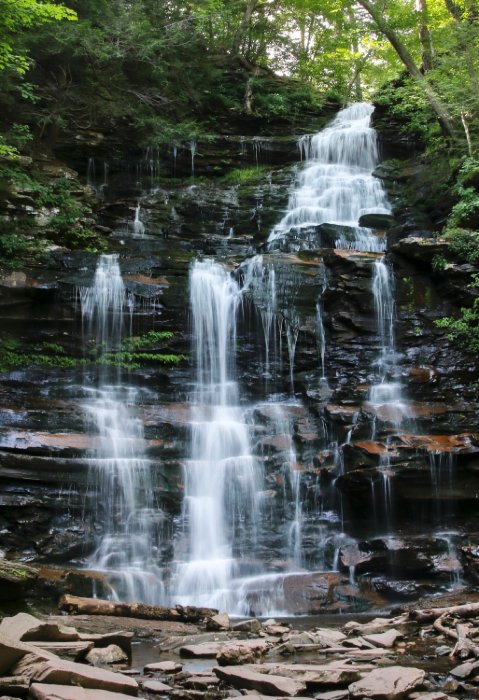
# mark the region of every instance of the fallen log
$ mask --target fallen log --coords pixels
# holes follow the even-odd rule
[[[410,618],[421,623],[429,622],[441,617],[452,616],[464,618],[470,617],[479,616],[479,602],[466,604],[439,608],[431,608],[420,610],[413,610],[409,612]]]
[[[457,641],[449,657],[459,656],[461,659],[465,659],[472,655],[477,658],[479,658],[479,647],[472,642],[468,637],[469,633],[469,629],[466,625],[456,624],[456,630],[454,630],[444,624],[444,623],[448,615],[443,615],[433,622],[433,626],[436,631],[450,639]]]
[[[150,620],[169,621],[198,622],[206,618],[210,618],[219,612],[214,609],[177,606],[173,608],[163,607],[140,603],[128,603],[99,599],[78,597],[66,594],[60,600],[58,606],[60,610],[73,614],[113,616]]]

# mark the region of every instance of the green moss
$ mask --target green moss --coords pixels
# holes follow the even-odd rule
[[[461,347],[471,352],[475,353],[479,352],[479,298],[476,298],[470,308],[461,308],[461,317],[457,318],[449,317],[445,317],[436,321],[435,325],[439,328],[446,330],[448,339],[456,343]],[[479,289],[479,274],[474,276],[473,283],[469,286],[475,289]]]
[[[141,336],[137,336],[122,340],[121,347],[123,351],[129,351],[141,348],[150,347],[156,345],[165,341],[173,339],[174,333],[170,331],[151,331]]]
[[[260,181],[267,170],[271,170],[266,166],[256,166],[258,167],[238,168],[232,170],[223,177],[222,180],[225,184],[238,185]]]

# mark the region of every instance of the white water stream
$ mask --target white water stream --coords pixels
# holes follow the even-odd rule
[[[145,456],[145,444],[142,421],[136,415],[135,406],[138,400],[138,389],[123,384],[120,366],[114,361],[114,353],[120,349],[125,326],[132,310],[132,300],[127,293],[122,278],[117,255],[102,255],[99,260],[92,286],[79,289],[87,347],[92,341],[99,361],[106,358],[109,364],[100,364],[98,386],[84,385],[86,399],[83,406],[95,445],[90,463],[90,479],[97,495],[95,518],[99,534],[96,549],[87,562],[88,568],[104,572],[111,586],[111,594],[113,598],[154,603],[159,603],[163,597],[162,573],[158,564],[160,558],[158,534],[161,528],[162,514],[155,503],[150,462]]]
[[[270,234],[269,241],[270,246],[293,230],[300,230],[326,223],[348,228],[342,232],[339,227],[336,247],[365,251],[380,252],[385,249],[384,238],[373,235],[370,229],[358,226],[361,215],[375,213],[386,214],[390,212],[385,193],[380,181],[372,174],[378,163],[377,133],[370,125],[373,106],[365,103],[356,103],[342,110],[328,127],[312,137],[308,147],[301,146],[301,155],[307,158],[304,169],[300,172],[298,184],[291,195],[286,213]]]

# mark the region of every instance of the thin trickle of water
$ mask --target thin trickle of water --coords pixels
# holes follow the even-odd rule
[[[201,605],[212,605],[234,610],[237,603],[234,580],[239,571],[241,557],[255,548],[259,509],[258,495],[262,480],[258,463],[251,454],[247,425],[243,413],[237,404],[237,386],[233,378],[234,368],[236,313],[241,296],[238,285],[224,268],[211,260],[193,264],[190,277],[190,293],[193,323],[193,346],[197,378],[194,398],[191,445],[191,457],[185,465],[185,494],[182,520],[184,537],[179,539],[177,550],[183,549],[174,582],[175,600]]]
[[[89,568],[103,571],[108,575],[113,597],[127,600],[159,603],[164,595],[161,570],[158,563],[160,557],[158,537],[163,515],[156,507],[149,462],[145,457],[145,443],[142,423],[133,410],[138,398],[136,389],[122,384],[120,368],[116,365],[112,354],[120,349],[126,318],[132,307],[132,301],[127,293],[122,279],[117,255],[102,255],[98,263],[92,287],[79,289],[87,343],[93,341],[100,361],[105,353],[109,353],[108,363],[101,363],[98,388],[84,387],[86,398],[83,406],[95,443],[90,465],[90,476],[96,495],[96,525],[101,531],[97,546],[87,563]]]
[[[385,249],[384,237],[372,235],[371,230],[358,225],[361,215],[372,213],[389,213],[390,209],[381,182],[372,175],[378,161],[377,134],[370,124],[373,105],[358,103],[350,106],[340,112],[330,126],[312,137],[306,164],[300,174],[298,184],[291,195],[286,214],[274,228],[268,240],[271,247],[293,229],[300,231],[297,235],[301,237],[301,231],[325,223],[348,227],[351,237],[346,239],[339,231],[336,246],[365,251],[381,251]]]
[[[141,211],[141,206],[139,202],[135,209],[135,216],[133,224],[134,228],[134,232],[135,236],[141,237],[145,235],[146,229],[144,224],[140,217]]]
[[[189,145],[191,157],[191,176],[194,180],[195,174],[195,159],[197,151],[197,142],[194,140],[192,140]]]

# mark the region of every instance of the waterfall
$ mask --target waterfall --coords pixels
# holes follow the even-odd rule
[[[173,587],[176,601],[190,604],[218,606],[234,611],[236,598],[234,579],[238,576],[242,557],[255,548],[259,513],[258,495],[262,481],[258,463],[251,454],[248,431],[243,412],[238,406],[238,394],[234,373],[236,315],[240,299],[240,288],[227,271],[217,263],[208,260],[194,263],[190,276],[190,295],[193,324],[193,350],[196,366],[196,383],[191,431],[191,455],[184,468],[185,487],[184,508],[182,518],[184,536],[177,542],[177,557],[181,560],[184,549],[184,560],[178,566]]]
[[[301,239],[301,232],[325,223],[332,224],[338,227],[336,247],[375,252],[379,252],[385,249],[384,237],[373,235],[370,229],[358,225],[361,215],[372,213],[389,213],[390,209],[381,182],[372,174],[378,162],[377,134],[369,125],[374,106],[359,102],[343,109],[328,127],[311,138],[304,169],[300,173],[298,185],[291,194],[286,213],[269,235],[269,244],[272,248],[292,231],[298,231],[297,236]],[[302,142],[301,153],[307,155]]]
[[[135,209],[135,217],[133,225],[134,227],[134,232],[135,236],[142,237],[145,233],[145,226],[142,220],[140,219],[141,207],[140,202]]]
[[[195,160],[197,149],[197,142],[193,140],[192,140],[189,145],[190,152],[191,158],[191,176],[193,180],[195,176]]]
[[[138,390],[121,383],[121,367],[115,362],[114,353],[120,350],[127,315],[132,309],[132,301],[126,291],[122,278],[117,255],[102,255],[99,260],[92,287],[80,289],[80,298],[87,342],[94,341],[97,359],[100,363],[99,386],[94,388],[85,384],[86,399],[83,406],[94,440],[95,447],[90,463],[89,478],[96,497],[95,526],[100,526],[99,543],[87,563],[89,568],[106,572],[114,599],[159,603],[163,597],[162,574],[158,564],[159,553],[158,534],[162,516],[155,503],[150,463],[145,456],[145,443],[142,423],[134,410],[138,400]]]
[[[378,370],[378,381],[370,388],[369,401],[375,409],[376,413],[380,412],[385,420],[398,427],[402,421],[410,412],[409,406],[402,396],[402,388],[400,382],[394,380],[397,373],[395,343],[394,335],[395,317],[394,287],[392,274],[386,261],[382,258],[375,261],[373,265],[372,288],[377,329],[379,338],[379,356],[377,360]],[[388,381],[391,374],[393,381]],[[375,427],[373,427],[373,439],[374,437]]]

